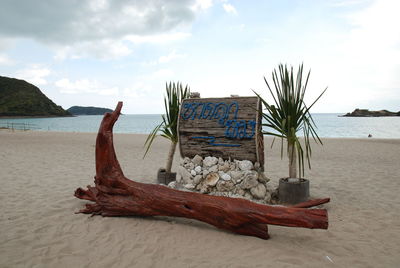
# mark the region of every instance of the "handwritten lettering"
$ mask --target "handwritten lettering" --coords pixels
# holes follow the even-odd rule
[[[250,139],[254,137],[256,128],[256,122],[253,120],[237,120],[239,108],[238,102],[234,101],[228,105],[226,102],[199,102],[185,103],[181,112],[181,117],[185,120],[205,119],[206,120],[216,120],[220,125],[225,127],[225,137],[232,139]],[[241,145],[239,144],[227,144],[215,143],[215,137],[211,136],[200,136],[196,137],[191,137],[197,139],[209,139],[210,145],[217,146],[223,146],[236,147]]]

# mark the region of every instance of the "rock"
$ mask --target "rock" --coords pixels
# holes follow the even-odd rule
[[[194,170],[196,173],[196,174],[200,174],[202,170],[201,166],[196,166]]]
[[[198,184],[201,186],[199,187],[200,193],[204,194],[209,193],[209,187],[206,186],[208,185],[202,184]]]
[[[266,183],[270,181],[270,179],[266,177],[264,172],[258,172],[258,181],[262,183]]]
[[[267,190],[265,197],[264,196],[264,201],[267,203],[271,203],[272,196],[270,191],[269,193]]]
[[[185,164],[184,167],[189,170],[193,170],[195,166],[192,162]]]
[[[228,197],[236,198],[240,198],[241,196],[238,195],[230,192],[226,193],[228,194]]]
[[[240,170],[245,171],[251,170],[253,169],[253,165],[251,161],[247,160],[241,160],[243,161],[238,161],[238,166]]]
[[[258,183],[258,185],[250,189],[251,194],[257,199],[264,199],[266,194],[266,188],[264,184],[260,183]]]
[[[255,187],[258,183],[258,175],[256,171],[246,171],[243,178],[242,182],[240,183],[240,187],[243,189],[249,189]]]
[[[201,182],[202,178],[202,175],[196,175],[193,180],[193,182],[196,186],[197,185]]]
[[[210,172],[216,172],[214,173],[218,172],[218,165],[214,165],[212,166],[207,170]]]
[[[182,159],[180,163],[181,166],[182,164],[182,166],[191,162],[190,158],[186,157]]]
[[[180,184],[181,184],[182,180],[182,176],[178,173],[177,172],[176,178],[176,182]]]
[[[251,200],[253,199],[252,195],[248,192],[244,192],[246,193],[242,196],[246,199]]]
[[[230,170],[230,166],[228,162],[226,162],[221,165],[219,165],[218,170],[221,171],[225,172],[225,173],[229,171]]]
[[[234,192],[238,195],[243,196],[244,196],[246,192],[244,192],[246,191],[240,188],[235,188]]]
[[[205,179],[204,183],[206,184],[204,185],[211,186],[215,186],[217,183],[219,179],[219,175],[217,173],[211,172],[213,173],[209,173]]]
[[[168,187],[189,191],[198,191],[201,193],[222,196],[227,196],[240,197],[260,203],[269,203],[274,202],[274,195],[277,189],[270,184],[266,184],[269,180],[265,175],[258,162],[253,163],[248,160],[228,160],[209,156],[204,158],[196,154],[192,159],[186,157],[182,160],[177,172],[177,180],[169,184]]]
[[[268,192],[272,192],[276,190],[277,187],[275,186],[271,183],[267,183],[266,186]]]
[[[209,167],[216,165],[218,163],[218,159],[216,157],[212,157],[208,156],[209,157],[205,157],[203,161],[203,166],[208,167]]]
[[[179,183],[186,184],[190,182],[191,182],[191,173],[185,168],[181,166],[178,166],[177,173],[181,178],[179,181]]]
[[[367,110],[369,109],[358,109],[358,108],[353,111],[353,112],[342,115],[345,117],[372,117],[391,116],[400,116],[400,112],[392,112],[387,110],[371,111]]]
[[[187,183],[189,184],[185,184],[184,187],[185,189],[192,190],[195,188],[195,187],[196,186],[191,183]]]
[[[235,162],[231,162],[230,165],[230,170],[233,171],[237,169],[237,166]]]
[[[217,183],[216,187],[218,191],[223,192],[229,192],[233,190],[234,189],[234,185],[232,181],[225,181],[221,180]]]
[[[197,155],[195,155],[192,160],[192,164],[193,162],[195,166],[201,166],[203,163],[203,158],[201,156]]]
[[[230,172],[231,179],[236,183],[234,184],[236,184],[242,181],[243,177],[243,173],[240,171],[234,171],[236,170]]]
[[[174,188],[175,189],[177,185],[177,182],[175,181],[173,181],[169,183],[168,186],[170,188]]]
[[[222,175],[220,175],[220,177],[222,180],[229,181],[231,180],[231,176],[230,175],[226,173],[222,173]]]

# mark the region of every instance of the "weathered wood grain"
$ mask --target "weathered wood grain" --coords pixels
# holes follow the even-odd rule
[[[225,159],[249,160],[253,162],[259,162],[262,168],[264,165],[264,155],[263,136],[261,130],[261,105],[258,97],[236,97],[232,98],[208,98],[186,99],[182,103],[178,125],[179,137],[179,145],[181,156],[186,157],[193,157],[197,154],[201,156],[213,156]],[[226,133],[227,127],[232,134],[234,127],[229,128],[229,123],[222,124],[218,121],[225,114],[222,108],[217,109],[219,103],[223,103],[228,107],[232,108],[226,113],[227,117],[225,123],[229,120],[244,121],[247,125],[246,133],[250,136],[252,127],[249,122],[255,122],[254,136],[250,137],[227,137]],[[209,139],[196,137],[211,137],[215,138],[214,143]],[[198,103],[197,109],[187,107]],[[208,102],[210,109],[206,109]],[[201,115],[204,109],[203,118]],[[243,127],[237,130],[242,131]],[[238,105],[237,114],[235,112]]]

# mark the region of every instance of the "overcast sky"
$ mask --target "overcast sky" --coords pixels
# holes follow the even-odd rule
[[[348,112],[356,108],[400,110],[400,0],[193,0],[87,0],[0,0],[0,75],[27,80],[37,86],[56,103],[66,109],[74,105],[114,108],[118,100],[124,101],[123,113],[163,113],[163,99],[166,81],[179,81],[190,86],[192,90],[200,92],[202,97],[221,97],[237,94],[241,96],[253,95],[252,89],[269,99],[263,76],[270,80],[272,70],[282,63],[297,66],[302,62],[311,72],[307,102],[311,102],[328,85],[328,90],[312,112]]]

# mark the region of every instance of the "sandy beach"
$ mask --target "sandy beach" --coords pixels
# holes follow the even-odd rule
[[[92,184],[95,171],[94,157],[96,133],[18,132],[0,130],[0,267],[400,267],[400,164],[400,140],[380,139],[323,139],[324,146],[314,146],[311,170],[306,170],[306,177],[311,180],[311,195],[315,198],[331,197],[331,202],[323,206],[329,212],[329,230],[316,230],[269,226],[270,240],[233,234],[194,220],[162,217],[155,218],[127,217],[108,218],[74,213],[83,207],[86,202],[72,196],[76,188]],[[164,138],[157,139],[148,156],[142,160],[145,135],[115,134],[115,143],[117,155],[126,176],[131,179],[149,183],[155,183],[157,169],[165,164],[169,144]],[[271,139],[265,139],[266,174],[276,185],[279,178],[287,176],[287,161],[280,159],[279,145],[270,149]],[[176,153],[174,168],[179,162],[179,157]]]

